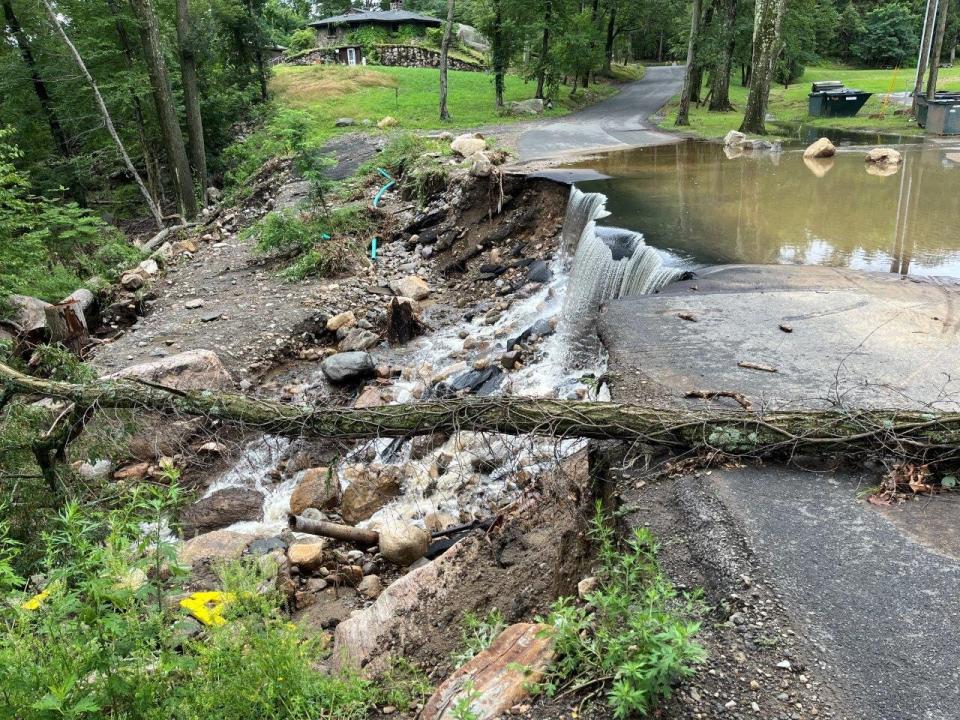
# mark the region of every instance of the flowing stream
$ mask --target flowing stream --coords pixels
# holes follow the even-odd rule
[[[394,402],[412,402],[428,378],[444,375],[451,366],[450,354],[464,348],[463,331],[487,355],[495,368],[508,343],[526,329],[546,337],[522,369],[497,376],[499,385],[493,394],[609,400],[609,395],[583,381],[600,376],[607,360],[594,330],[602,304],[618,297],[656,292],[679,274],[679,270],[665,266],[663,255],[646,245],[640,233],[597,225],[597,221],[607,216],[605,194],[583,192],[574,186],[571,191],[557,254],[551,263],[552,279],[527,298],[516,300],[493,325],[484,324],[482,318],[437,330],[403,351],[403,364],[414,369],[393,385]],[[338,464],[335,471],[343,488],[363,467],[398,467],[404,492],[362,525],[398,519],[419,522],[430,512],[483,517],[515,497],[526,482],[583,446],[583,441],[458,432],[424,456],[414,458],[412,443],[380,438],[357,444]],[[208,494],[230,487],[254,487],[265,495],[263,521],[236,523],[231,530],[260,534],[275,533],[286,527],[290,498],[301,474],[277,483],[269,477],[291,441],[266,435],[249,444],[241,460],[208,488]],[[447,382],[455,382],[473,371],[468,362],[449,374]]]

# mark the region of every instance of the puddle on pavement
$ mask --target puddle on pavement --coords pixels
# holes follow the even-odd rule
[[[647,244],[676,256],[678,265],[687,267],[737,263],[821,265],[906,274],[960,276],[960,143],[927,143],[901,145],[905,163],[899,168],[878,168],[864,163],[865,147],[841,146],[836,158],[805,162],[799,145],[785,148],[782,153],[750,152],[731,158],[720,144],[694,141],[613,153],[574,165],[599,171],[610,178],[577,184],[582,190],[606,193],[611,216],[603,222],[642,232]]]

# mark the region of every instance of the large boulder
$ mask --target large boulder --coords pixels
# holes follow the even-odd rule
[[[326,376],[334,383],[347,383],[359,381],[373,376],[375,372],[375,365],[369,353],[356,351],[335,354],[322,361],[321,368]]]
[[[538,115],[543,113],[545,108],[544,100],[536,98],[523,101],[516,101],[508,103],[508,108],[512,113],[519,114],[525,114]]]
[[[320,510],[329,510],[336,507],[340,498],[340,488],[337,476],[325,467],[316,467],[304,471],[297,484],[290,498],[290,512],[298,516],[310,507]]]
[[[368,519],[391,501],[401,494],[400,470],[396,467],[371,465],[367,466],[357,465],[349,467],[345,470],[345,478],[349,484],[342,494],[340,513],[346,523],[353,525]]]
[[[393,282],[389,285],[396,295],[418,301],[426,299],[430,295],[431,290],[428,284],[421,278],[415,275],[411,275]]]
[[[193,504],[181,513],[180,521],[184,536],[190,538],[243,521],[260,521],[263,517],[263,494],[256,490],[249,488],[232,487],[217,491]]]
[[[468,157],[466,161],[470,167],[470,175],[474,177],[488,177],[492,174],[494,167],[491,159],[485,152],[478,152]]]
[[[827,158],[836,155],[836,148],[829,139],[824,137],[817,140],[805,149],[803,156],[805,158]]]
[[[379,550],[383,557],[390,562],[403,566],[409,566],[424,556],[427,552],[431,539],[431,535],[428,531],[408,523],[395,522],[387,525],[379,530]]]
[[[463,134],[453,140],[450,147],[453,152],[464,157],[470,157],[476,153],[486,150],[487,146],[486,140],[480,134]]]
[[[234,560],[239,558],[255,538],[251,535],[225,530],[216,530],[185,541],[179,548],[177,557],[179,562],[184,565],[190,565],[206,560]]]
[[[233,386],[232,378],[216,354],[208,350],[192,350],[156,360],[132,366],[105,376],[105,380],[125,378],[139,380],[183,391],[194,390],[204,390],[225,391]]]
[[[883,164],[898,165],[903,162],[902,154],[898,151],[892,148],[886,147],[878,147],[870,150],[865,157],[865,162],[876,164]]]
[[[492,720],[501,716],[530,696],[530,691],[544,676],[553,658],[554,644],[550,625],[521,623],[506,628],[487,649],[477,655],[447,678],[435,691],[418,717],[422,720],[454,720],[462,715],[460,708],[466,707],[470,717],[476,720]]]
[[[43,339],[46,331],[46,309],[50,304],[42,300],[29,296],[12,294],[6,298],[6,304],[11,308],[11,313],[5,318],[0,319],[0,326],[5,326],[11,334],[33,342],[37,342]]]
[[[299,567],[302,571],[311,572],[316,570],[323,566],[324,560],[325,541],[320,538],[314,538],[307,541],[296,543],[290,546],[287,551],[287,556],[291,565]]]

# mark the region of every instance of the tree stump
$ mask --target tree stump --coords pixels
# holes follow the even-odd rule
[[[81,302],[75,299],[68,299],[67,301],[45,307],[46,324],[49,332],[51,343],[60,343],[79,357],[89,340],[89,333]]]
[[[398,298],[394,297],[391,302],[388,311],[386,337],[391,344],[404,344],[416,337],[424,334],[426,328],[414,311],[412,302],[402,301]]]

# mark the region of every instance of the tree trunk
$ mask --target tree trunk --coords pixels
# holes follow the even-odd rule
[[[495,106],[500,111],[504,106],[504,79],[507,67],[507,51],[503,23],[503,15],[502,0],[493,0],[494,8],[494,23],[491,40],[492,44],[493,67],[495,78]]]
[[[99,380],[78,384],[32,378],[0,364],[0,380],[9,396],[43,396],[70,401],[78,415],[93,409],[148,409],[171,417],[200,416],[288,437],[351,439],[402,437],[464,431],[571,438],[616,439],[676,450],[713,451],[757,457],[810,453],[877,454],[878,447],[901,460],[915,462],[956,461],[960,447],[960,413],[885,409],[869,410],[837,409],[764,413],[748,411],[696,411],[679,408],[654,408],[639,405],[510,397],[460,399],[359,409],[329,407],[307,408],[228,393],[173,390],[134,380]]]
[[[936,16],[935,8],[938,6],[938,0],[927,0],[925,20],[915,82],[911,112],[916,115],[919,97],[923,88],[923,83],[926,71],[932,41],[933,29]]]
[[[156,159],[147,136],[146,124],[141,101],[135,90],[131,89],[129,93],[145,168],[147,175],[147,181],[152,196],[156,199],[165,197],[162,187],[159,170]],[[135,63],[135,55],[132,43],[121,19],[120,13],[115,0],[106,0],[115,20],[115,25],[125,61],[125,65],[128,70],[133,70]]]
[[[613,62],[614,48],[614,44],[616,36],[616,23],[617,7],[613,6],[610,10],[610,15],[608,21],[607,28],[605,52],[604,69],[605,73],[610,74]]]
[[[541,43],[541,50],[537,75],[537,88],[535,97],[539,99],[544,99],[544,93],[549,52],[550,36],[550,26],[552,19],[552,0],[546,0],[544,14],[544,22]]]
[[[55,109],[45,81],[41,75],[32,51],[30,40],[24,32],[14,11],[11,0],[3,0],[2,4],[6,25],[17,44],[17,48],[30,74],[34,90],[49,128],[58,152],[65,159],[72,157],[71,149],[61,123]]]
[[[756,7],[750,87],[744,119],[740,131],[746,133],[765,134],[765,118],[775,60],[779,52],[780,35],[786,0],[757,0]]]
[[[50,334],[50,342],[54,344],[59,343],[79,357],[89,340],[89,332],[82,306],[77,300],[69,300],[62,303],[46,306],[45,311],[46,324]]]
[[[448,58],[452,35],[453,22],[455,7],[455,0],[448,0],[447,7],[447,17],[441,46],[440,63],[440,121],[446,121],[450,120],[450,114],[447,107],[448,87]]]
[[[151,0],[130,0],[141,26],[141,38],[155,103],[173,176],[180,211],[186,219],[191,220],[197,216],[197,204],[190,167],[171,89],[168,72],[164,58],[157,18]]]
[[[947,17],[949,13],[950,5],[949,0],[941,0],[940,5],[935,33],[929,63],[929,78],[927,86],[927,98],[934,98],[935,96],[938,79],[939,70]]]
[[[711,98],[709,106],[709,111],[727,111],[733,109],[729,99],[729,89],[732,59],[735,48],[736,40],[735,24],[738,7],[738,0],[724,0],[721,36],[727,40],[722,47],[720,57],[712,73],[710,94]]]
[[[694,0],[691,15],[691,26],[688,44],[687,61],[683,85],[676,123],[677,126],[689,126],[689,114],[696,61],[696,48],[698,40],[701,11],[701,0]]]
[[[125,165],[137,184],[158,227],[163,228],[162,214],[160,210],[133,164],[115,128],[98,86],[85,64],[77,49],[69,38],[61,25],[56,12],[51,5],[49,0],[42,0],[49,19],[54,28],[68,49],[78,67],[94,93],[95,100],[106,127],[118,150]]]
[[[194,51],[189,10],[189,0],[176,0],[176,20],[184,98],[187,122],[188,138],[191,161],[199,185],[202,204],[206,204],[207,173],[204,134],[197,81],[196,57]]]

